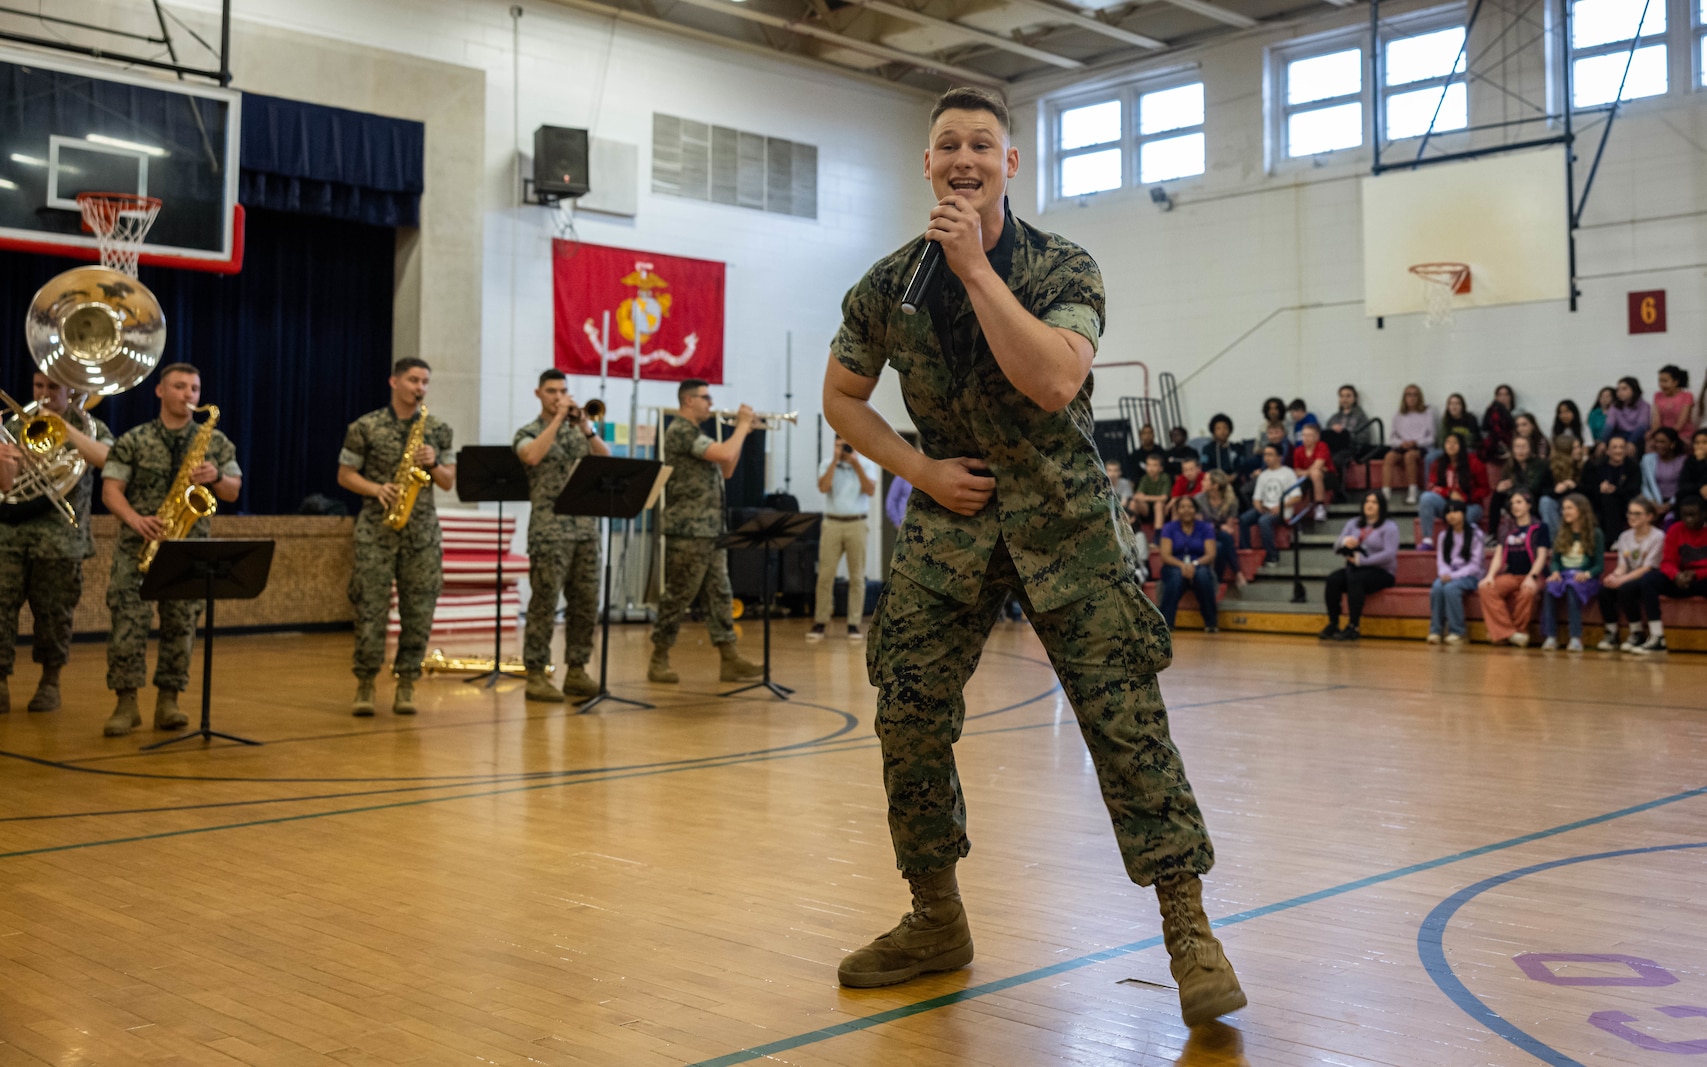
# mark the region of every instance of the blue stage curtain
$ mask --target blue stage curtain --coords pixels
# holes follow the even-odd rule
[[[169,328],[164,362],[185,361],[198,365],[203,377],[203,401],[221,407],[220,428],[232,438],[246,477],[237,505],[220,504],[222,511],[261,514],[295,514],[307,495],[318,492],[345,501],[354,511],[355,498],[336,487],[337,456],[348,422],[388,401],[386,380],[392,360],[393,285],[396,238],[392,228],[251,208],[247,214],[247,247],[242,273],[229,276],[143,266],[139,277],[160,298]],[[37,288],[76,263],[60,258],[0,251],[0,351],[6,354],[2,386],[27,401],[33,367],[22,344],[25,311]],[[96,413],[119,434],[158,415],[157,374],[129,393],[103,400]]]
[[[382,226],[417,226],[423,181],[424,123],[248,93],[243,94],[239,199],[245,205],[301,214],[318,215]]]

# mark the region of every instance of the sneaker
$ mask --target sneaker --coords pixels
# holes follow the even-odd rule
[[[1317,522],[1323,522],[1327,520],[1328,516],[1327,508],[1325,504],[1317,504],[1314,509],[1312,519]]]
[[[1604,637],[1596,646],[1598,651],[1609,652],[1616,651],[1619,646],[1617,638],[1617,632],[1615,629],[1607,631]]]
[[[1334,639],[1341,642],[1356,642],[1360,640],[1361,636],[1358,626],[1348,626],[1339,632]]]
[[[1632,629],[1627,636],[1626,640],[1619,646],[1619,650],[1626,653],[1634,653],[1644,642],[1642,635],[1642,631],[1636,629]]]
[[[857,625],[848,625],[848,640],[854,642],[863,641],[865,637]]]
[[[1435,547],[1432,538],[1423,538],[1417,545],[1418,550],[1432,552]]]
[[[1633,654],[1648,655],[1656,653],[1663,653],[1667,651],[1666,643],[1663,635],[1659,635],[1650,638],[1642,644],[1632,649]]]
[[[1582,640],[1578,638],[1571,638],[1568,643],[1566,648],[1567,652],[1582,652],[1584,648]]]
[[[1277,555],[1270,557],[1266,557],[1262,564],[1262,569],[1269,569],[1280,566],[1281,558]]]
[[[825,639],[826,635],[826,626],[823,624],[814,624],[805,636],[807,641],[812,642],[821,641]]]
[[[1539,648],[1543,651],[1555,651],[1559,647],[1556,637],[1547,637]]]
[[[1340,631],[1338,627],[1334,624],[1330,623],[1317,633],[1320,640],[1336,640]]]
[[[1529,634],[1525,633],[1516,633],[1510,637],[1509,642],[1511,646],[1519,648],[1527,648],[1531,640]]]
[[[1219,632],[1218,627],[1216,626],[1205,626],[1204,631],[1205,634],[1215,634]]]
[[[1448,634],[1445,638],[1446,645],[1457,645],[1465,643],[1466,639],[1463,635],[1457,634]]]
[[[1419,491],[1417,487],[1413,485],[1407,489],[1406,502],[1409,505],[1416,505],[1419,501]]]
[[[1392,488],[1383,486],[1380,491],[1384,500],[1390,505],[1392,498]]]
[[[1442,640],[1442,635],[1437,632],[1430,631],[1427,636],[1427,643],[1432,645],[1435,644],[1440,644]]]

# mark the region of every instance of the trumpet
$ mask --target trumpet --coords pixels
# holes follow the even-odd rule
[[[767,431],[780,430],[784,424],[794,425],[798,424],[798,412],[777,413],[761,412],[753,412],[754,428]],[[711,412],[719,426],[733,426],[738,420],[738,411],[724,409]]]
[[[606,411],[606,406],[602,400],[595,398],[590,400],[583,406],[570,404],[565,414],[566,421],[577,424],[586,420],[597,422],[601,421]]]

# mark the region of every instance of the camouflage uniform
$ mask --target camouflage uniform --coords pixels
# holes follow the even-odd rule
[[[139,596],[144,576],[137,565],[145,544],[141,536],[122,524],[114,550],[106,601],[112,618],[108,646],[107,687],[116,691],[140,689],[146,682],[146,642],[154,611],[153,605]],[[125,483],[124,498],[141,516],[153,516],[161,508],[200,423],[194,420],[175,432],[156,419],[123,434],[111,449],[102,473],[105,479]],[[154,684],[160,689],[182,691],[188,686],[188,668],[195,632],[203,607],[201,600],[159,601],[159,640]],[[232,442],[217,429],[212,434],[205,456],[225,477],[242,477]],[[208,538],[211,520],[202,519],[192,527],[188,539]]]
[[[555,612],[560,592],[566,601],[564,663],[570,667],[585,665],[591,654],[600,578],[599,522],[594,516],[557,516],[552,509],[576,462],[592,453],[585,435],[578,426],[565,420],[559,427],[552,444],[539,464],[527,467],[531,505],[528,532],[530,598],[527,611],[523,661],[528,670],[544,670],[549,663]],[[518,430],[512,444],[517,451],[543,434],[550,421],[541,416]]]
[[[71,526],[57,508],[48,503],[43,510],[11,524],[0,519],[0,678],[10,677],[14,668],[19,612],[27,599],[34,621],[33,661],[48,667],[64,666],[69,657],[75,610],[82,592],[82,561],[95,554],[89,518],[95,480],[100,470],[92,465],[66,498],[77,516],[77,527]],[[74,427],[103,444],[113,445],[114,438],[107,425],[73,405],[64,415]],[[9,419],[5,427],[18,437],[18,422]]]
[[[684,614],[695,600],[700,601],[714,646],[736,642],[732,613],[732,593],[725,550],[715,546],[724,529],[724,478],[718,464],[704,459],[705,450],[716,443],[688,419],[677,417],[665,432],[664,462],[673,468],[667,487],[663,522],[665,579],[652,641],[657,648],[667,650],[674,646]]]
[[[899,868],[911,878],[943,869],[969,852],[965,810],[952,752],[964,718],[963,689],[1008,593],[1020,598],[1079,718],[1129,876],[1141,886],[1173,874],[1205,873],[1214,861],[1211,846],[1169,729],[1155,674],[1171,662],[1170,634],[1136,582],[1136,548],[1094,444],[1090,377],[1064,411],[1047,413],[1017,390],[995,361],[960,281],[945,270],[928,314],[905,316],[898,303],[922,237],[876,264],[843,300],[844,322],[831,351],[848,370],[871,379],[893,366],[926,456],[982,458],[997,484],[990,504],[973,517],[956,515],[922,492],[912,494],[893,557],[892,576],[874,615],[867,658],[870,681],[879,689],[876,728],[882,744],[892,838]],[[1103,326],[1104,294],[1097,264],[1080,248],[1010,217],[989,259],[1023,306],[1047,324],[1072,330],[1096,344]]]
[[[355,645],[352,670],[358,679],[372,680],[383,664],[391,589],[395,580],[401,626],[394,667],[400,678],[412,680],[420,675],[435,608],[443,583],[442,545],[434,498],[434,485],[421,488],[406,526],[398,532],[383,523],[384,509],[377,498],[366,498],[355,525],[355,559],[348,594],[355,610]],[[340,465],[351,467],[366,479],[383,485],[392,482],[415,418],[400,421],[389,404],[359,418],[349,426],[339,457]],[[435,449],[439,462],[447,462],[452,450],[452,429],[429,414],[423,441]]]

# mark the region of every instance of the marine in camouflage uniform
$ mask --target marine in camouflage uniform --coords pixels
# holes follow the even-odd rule
[[[354,528],[355,561],[348,593],[355,613],[354,675],[360,680],[371,683],[383,666],[391,590],[395,582],[401,627],[393,667],[399,678],[409,683],[419,677],[438,597],[443,587],[442,535],[436,512],[433,485],[425,485],[418,494],[408,521],[401,531],[384,525],[385,508],[376,496],[365,499]],[[388,405],[359,417],[349,426],[339,456],[339,465],[354,469],[364,479],[382,485],[391,483],[420,410],[405,421]],[[440,458],[450,455],[454,440],[450,426],[428,414],[423,443],[431,446]]]
[[[528,697],[535,700],[560,701],[567,695],[590,696],[600,691],[584,669],[591,654],[600,580],[599,523],[597,517],[556,515],[553,508],[577,461],[591,454],[609,455],[608,448],[586,424],[543,413],[515,433],[512,446],[524,462],[530,488],[528,540],[530,599],[527,607],[523,657],[529,680]],[[561,691],[552,688],[546,676],[559,596],[565,601],[564,653],[565,681]],[[547,371],[539,383],[543,401],[547,390],[569,404],[563,372]],[[549,434],[550,444],[536,463],[528,464],[527,449]]]
[[[1007,596],[1017,597],[1034,626],[1080,723],[1128,875],[1137,885],[1157,885],[1185,1021],[1193,1025],[1244,1005],[1244,997],[1201,908],[1199,878],[1214,863],[1212,847],[1168,725],[1156,674],[1172,660],[1169,630],[1139,587],[1136,547],[1094,442],[1090,373],[1055,412],[1020,390],[993,351],[967,287],[951,268],[955,255],[988,257],[971,263],[1009,360],[1025,364],[1035,391],[1068,387],[1066,372],[1051,370],[1054,346],[1063,345],[1087,365],[1102,331],[1106,304],[1099,268],[1083,248],[1014,219],[1005,204],[1005,180],[1017,167],[1002,103],[977,90],[950,90],[936,108],[926,170],[941,199],[930,224],[945,243],[945,263],[920,315],[904,314],[900,301],[924,237],[879,261],[844,298],[844,322],[831,347],[832,372],[826,391],[838,430],[863,454],[913,460],[893,431],[878,435],[858,410],[886,365],[894,368],[925,459],[981,461],[995,488],[973,515],[958,514],[926,492],[913,492],[895,549],[891,578],[874,613],[868,655],[896,863],[914,888],[914,910],[897,928],[846,958],[838,975],[847,986],[880,986],[971,962],[972,944],[953,871],[970,849],[964,800],[952,753],[965,719],[963,691]],[[929,469],[930,483],[967,509],[959,484]],[[1052,329],[1047,350],[1027,323],[1024,314]],[[1009,319],[997,288],[1004,284],[1017,305]]]
[[[14,670],[20,608],[28,601],[34,625],[33,660],[44,668],[41,684],[28,709],[43,712],[59,708],[58,672],[69,660],[75,610],[81,598],[83,561],[95,553],[89,518],[98,465],[89,462],[83,476],[66,497],[77,518],[75,527],[46,498],[8,508],[10,515],[0,516],[0,714],[10,709],[6,681]],[[111,446],[115,438],[104,423],[72,402],[61,415],[69,426],[102,445]],[[6,428],[16,440],[21,434],[16,418],[6,421]]]
[[[119,694],[119,703],[104,732],[119,737],[140,722],[134,695],[146,682],[146,644],[156,605],[140,596],[144,575],[138,566],[146,541],[129,523],[121,525],[114,548],[106,600],[110,615],[107,686]],[[149,517],[157,515],[203,423],[191,417],[175,430],[160,417],[124,433],[111,448],[103,470],[105,499],[122,521],[131,515],[112,506],[115,492],[134,516]],[[154,684],[158,690],[154,724],[159,729],[179,728],[187,721],[176,705],[176,694],[187,688],[194,636],[203,608],[202,600],[158,601],[158,642]],[[211,434],[203,461],[214,468],[213,481],[202,483],[222,501],[235,500],[243,476],[232,441],[217,428]],[[188,390],[177,400],[185,414],[200,400],[200,378],[193,368],[178,363],[163,368],[157,392],[163,396],[163,416],[173,403],[165,392],[176,389]],[[211,521],[204,518],[194,524],[185,539],[209,538]]]

